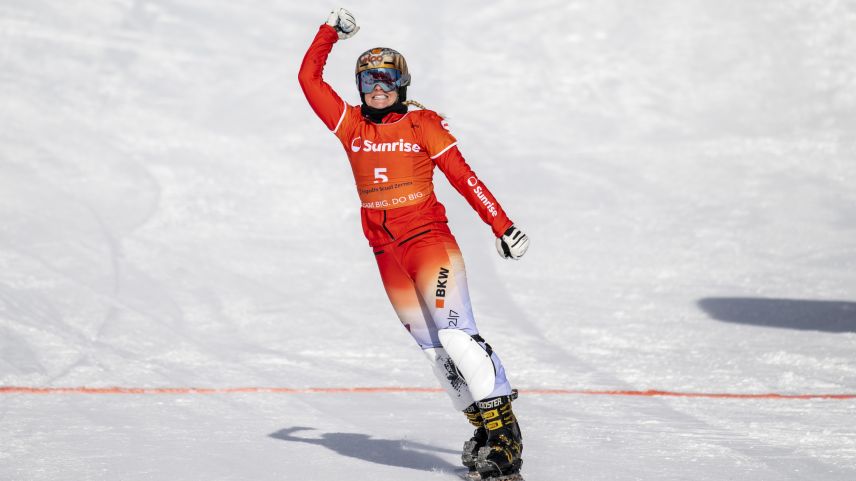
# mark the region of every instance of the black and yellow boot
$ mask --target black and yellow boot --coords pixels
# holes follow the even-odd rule
[[[520,471],[522,464],[522,435],[516,418],[512,410],[512,401],[518,396],[515,390],[511,395],[487,399],[477,402],[487,433],[487,442],[485,446],[479,449],[476,460],[476,468],[483,480],[498,480],[506,481],[521,480]]]
[[[476,428],[471,438],[464,443],[462,454],[462,464],[469,469],[468,478],[475,480],[481,479],[476,467],[476,462],[479,450],[486,445],[488,437],[487,431],[484,425],[481,413],[475,402],[463,411],[470,423]]]

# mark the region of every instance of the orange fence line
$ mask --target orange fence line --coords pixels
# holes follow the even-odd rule
[[[0,394],[126,394],[139,395],[162,394],[172,395],[189,394],[225,394],[248,393],[298,394],[331,393],[431,393],[442,392],[441,388],[409,387],[321,387],[297,388],[275,387],[236,387],[214,388],[178,387],[120,387],[116,386],[104,387],[44,387],[0,386]],[[521,389],[520,393],[538,395],[578,395],[601,396],[650,397],[715,398],[724,399],[815,399],[848,400],[856,399],[856,394],[791,394],[769,393],[719,393],[683,392],[656,390],[580,390],[558,389]]]

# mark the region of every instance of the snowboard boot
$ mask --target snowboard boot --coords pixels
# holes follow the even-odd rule
[[[517,421],[512,410],[512,402],[517,396],[516,390],[510,395],[487,399],[477,402],[487,433],[487,444],[479,449],[476,459],[476,468],[483,480],[513,480],[522,479],[519,474],[522,464],[522,435]]]
[[[469,469],[468,478],[474,480],[480,479],[476,466],[476,462],[479,450],[486,445],[488,437],[487,431],[484,425],[481,413],[475,402],[463,411],[470,423],[476,428],[471,438],[464,443],[462,454],[462,464]]]

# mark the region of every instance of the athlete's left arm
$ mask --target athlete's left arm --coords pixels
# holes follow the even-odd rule
[[[455,189],[462,195],[478,214],[482,220],[490,226],[496,237],[500,237],[514,224],[507,216],[497,200],[484,183],[479,179],[463,157],[456,145],[452,145],[433,159],[436,164],[444,174]]]

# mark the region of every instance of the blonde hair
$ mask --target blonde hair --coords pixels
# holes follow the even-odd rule
[[[409,106],[413,106],[423,110],[427,110],[427,108],[422,104],[421,103],[414,100],[407,100],[403,102],[403,105]]]
[[[409,106],[413,106],[420,109],[425,110],[429,110],[423,104],[417,101],[413,100],[407,100],[403,102],[403,105]],[[443,119],[446,119],[446,115],[438,112],[437,114]]]

